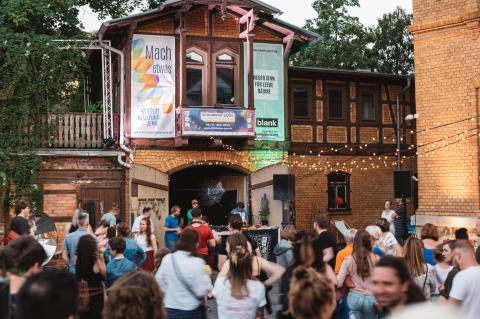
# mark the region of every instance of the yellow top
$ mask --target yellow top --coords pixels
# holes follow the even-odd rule
[[[340,271],[341,266],[345,258],[352,255],[353,248],[353,244],[348,244],[345,248],[341,250],[337,253],[335,267],[335,272],[337,275]]]

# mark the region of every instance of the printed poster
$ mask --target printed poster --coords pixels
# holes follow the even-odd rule
[[[157,139],[175,137],[175,37],[135,34],[134,33],[132,41],[131,62],[131,136],[135,138],[153,138]]]
[[[244,109],[227,109],[205,108],[185,108],[181,110],[181,115],[182,135],[187,136],[207,136],[211,135],[220,136],[253,136],[255,135],[253,127],[254,123],[254,113],[252,110]]]
[[[256,140],[278,141],[285,141],[284,106],[284,69],[283,44],[258,43],[254,43],[253,48],[254,80],[254,86],[255,124]],[[248,73],[246,70],[244,74],[245,101],[248,101]],[[247,47],[245,43],[245,63],[247,66]]]

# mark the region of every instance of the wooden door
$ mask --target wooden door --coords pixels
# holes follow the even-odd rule
[[[103,214],[111,211],[113,203],[121,206],[122,208],[121,197],[121,188],[109,188],[93,187],[91,188],[81,188],[80,195],[80,206],[89,212],[91,221],[90,222],[93,228],[100,220]],[[94,218],[92,221],[92,212],[94,212]],[[121,214],[122,218],[124,218],[124,214]]]

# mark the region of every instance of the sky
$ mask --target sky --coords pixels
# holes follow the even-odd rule
[[[371,26],[376,24],[377,20],[385,13],[391,12],[397,6],[404,8],[408,13],[412,13],[412,0],[360,0],[360,7],[353,7],[349,9],[349,13],[353,16],[357,16],[365,26]],[[305,19],[314,18],[315,12],[311,6],[313,0],[262,0],[265,2],[283,11],[283,14],[278,18],[303,28]],[[83,23],[86,31],[97,31],[102,23],[92,11],[87,7],[82,7],[79,14],[80,19]]]

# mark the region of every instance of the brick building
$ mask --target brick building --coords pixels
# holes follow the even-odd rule
[[[480,216],[479,177],[479,142],[478,131],[480,94],[480,66],[478,62],[480,57],[480,4],[477,0],[456,1],[452,0],[442,1],[427,1],[413,0],[413,23],[409,29],[414,36],[417,112],[420,116],[416,124],[419,131],[417,135],[418,149],[419,207],[417,213],[417,224],[421,225],[426,222],[432,222],[440,226],[474,227],[473,216]]]
[[[260,1],[246,0],[227,5],[222,1],[194,4],[190,1],[167,1],[155,10],[105,22],[99,30],[99,41],[109,41],[116,77],[112,80],[114,105],[113,138],[119,142],[119,148],[107,148],[102,142],[102,127],[94,115],[64,115],[54,149],[43,149],[44,169],[38,179],[44,190],[44,211],[53,216],[61,233],[76,207],[88,205],[98,218],[115,203],[120,204],[124,219],[129,221],[147,205],[153,206],[156,215],[158,238],[163,240],[162,227],[170,206],[178,203],[186,212],[193,197],[199,199],[212,224],[223,224],[236,202],[244,202],[251,214],[251,223],[259,223],[262,198],[269,199],[269,224],[278,225],[290,217],[283,212],[293,208],[297,227],[310,229],[314,215],[328,211],[333,220],[341,219],[358,228],[371,224],[381,211],[385,200],[393,200],[393,173],[396,157],[396,97],[407,82],[406,77],[367,72],[288,67],[288,57],[310,43],[321,40],[317,35],[279,20],[280,11]],[[296,187],[290,187],[291,201],[274,200],[274,175],[293,175]],[[401,98],[401,119],[415,110],[413,85]],[[401,139],[404,155],[413,155],[410,147],[414,142],[410,137]],[[405,138],[415,123],[401,121],[401,133]],[[415,170],[415,162],[405,159],[402,163],[404,169]]]

